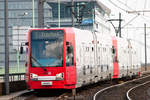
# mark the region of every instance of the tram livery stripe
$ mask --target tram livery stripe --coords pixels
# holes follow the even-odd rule
[[[112,39],[112,43],[116,51],[114,55],[116,57],[114,58],[113,59],[113,78],[118,78],[119,73],[119,69],[118,58],[118,49],[117,40],[114,36]]]

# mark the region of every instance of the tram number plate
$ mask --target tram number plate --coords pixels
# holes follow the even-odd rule
[[[41,85],[44,86],[52,85],[52,82],[41,82]]]

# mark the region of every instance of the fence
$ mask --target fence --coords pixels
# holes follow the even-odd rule
[[[11,82],[16,81],[25,80],[25,75],[27,74],[23,73],[11,73],[13,74],[9,74],[9,81]],[[5,74],[0,74],[0,82],[4,82],[5,76]]]

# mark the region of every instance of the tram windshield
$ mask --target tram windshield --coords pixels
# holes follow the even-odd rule
[[[62,30],[33,30],[31,33],[31,66],[34,67],[59,67],[63,66],[63,51],[64,35],[64,31]]]

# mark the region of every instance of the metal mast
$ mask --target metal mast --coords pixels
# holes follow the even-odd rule
[[[44,27],[44,8],[43,10],[44,2],[46,0],[38,0],[38,26],[39,28]]]
[[[145,72],[147,69],[147,49],[146,36],[146,24],[144,24],[144,36],[145,40],[144,38],[145,42]]]
[[[74,0],[72,0],[72,27],[74,27]]]
[[[5,90],[6,94],[9,94],[9,44],[8,31],[8,0],[5,0]]]

